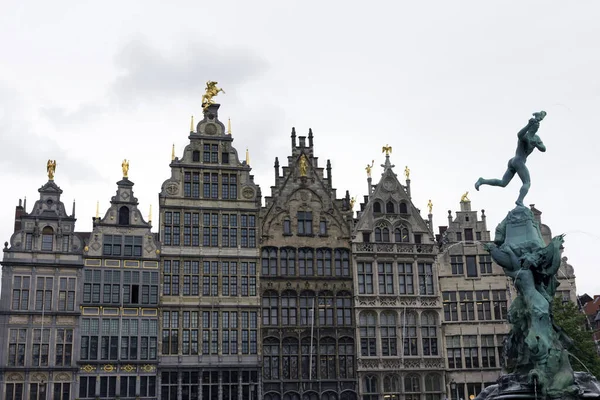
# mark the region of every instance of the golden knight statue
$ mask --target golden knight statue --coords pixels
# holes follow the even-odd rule
[[[48,160],[47,163],[47,172],[49,180],[53,181],[56,167],[56,161],[54,160]]]
[[[217,96],[219,92],[225,93],[223,89],[217,87],[218,82],[214,81],[208,81],[206,84],[206,91],[202,98],[202,106],[204,111],[206,111],[208,107],[214,103],[213,97]]]
[[[464,193],[461,197],[461,202],[470,202],[470,199],[468,197],[469,192],[468,191]]]

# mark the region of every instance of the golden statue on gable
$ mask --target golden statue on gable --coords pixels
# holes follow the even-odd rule
[[[468,197],[469,192],[468,191],[464,193],[461,197],[461,202],[470,202],[470,199]]]
[[[214,81],[208,81],[206,84],[206,91],[202,98],[202,105],[204,112],[210,105],[214,104],[213,97],[217,96],[219,92],[225,93],[223,89],[217,87],[218,82]]]
[[[427,205],[429,212],[429,214],[432,214],[433,204],[430,198]]]
[[[410,180],[410,170],[408,166],[406,166],[404,172],[405,176],[407,181]]]
[[[129,164],[128,160],[124,159],[122,163],[122,167],[123,177],[126,178],[128,177]]]
[[[54,160],[48,160],[47,163],[47,172],[49,180],[53,181],[56,167],[56,161]]]
[[[374,165],[374,160],[371,161],[373,162],[369,165],[368,163],[365,169],[367,173],[368,178],[371,178],[371,171]]]
[[[389,156],[389,155],[392,151],[392,147],[388,145],[382,147],[382,152],[383,154],[385,151],[385,155],[388,156]]]
[[[299,163],[299,170],[300,176],[304,176],[303,177],[307,175],[307,171],[308,163],[307,158],[305,154],[303,154],[300,156]]]

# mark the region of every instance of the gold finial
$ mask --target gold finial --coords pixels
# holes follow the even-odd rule
[[[373,162],[369,165],[368,163],[365,169],[367,173],[369,179],[370,177],[371,179],[371,171],[374,164],[374,160],[371,161]]]
[[[406,180],[410,180],[410,170],[408,166],[406,166],[404,172],[406,179]]]
[[[350,210],[353,210],[354,205],[356,201],[356,197],[352,197],[350,200]]]
[[[430,198],[427,205],[427,206],[429,210],[429,214],[432,214],[433,204]]]
[[[464,193],[461,197],[461,202],[470,202],[470,199],[468,197],[469,192],[468,191]]]
[[[129,164],[128,160],[124,159],[122,163],[122,166],[123,178],[128,178]]]
[[[99,201],[97,201],[96,210],[96,219],[99,219]]]
[[[248,165],[250,165],[250,160],[249,151],[247,147],[246,152],[246,165],[250,166]]]
[[[227,134],[230,135],[231,135],[231,121],[229,117],[228,122]]]
[[[392,147],[388,145],[382,147],[382,153],[384,153],[384,151],[387,158],[392,151]]]
[[[219,83],[215,81],[208,81],[206,84],[206,91],[202,98],[202,106],[204,111],[206,111],[210,105],[214,104],[213,97],[217,96],[219,92],[225,93],[224,91],[216,86]]]
[[[173,143],[172,147],[171,160],[174,161],[175,157],[175,146]]]
[[[194,132],[194,118],[192,114],[191,119],[190,128],[190,132]]]
[[[56,161],[54,160],[48,160],[47,163],[47,172],[49,180],[52,181],[54,180],[54,176],[56,167]]]
[[[307,169],[308,163],[307,158],[305,154],[303,154],[300,156],[299,163],[299,168],[300,176],[305,177],[307,174]]]
[[[151,222],[152,220],[152,206],[150,203],[149,210],[149,214],[148,221]]]

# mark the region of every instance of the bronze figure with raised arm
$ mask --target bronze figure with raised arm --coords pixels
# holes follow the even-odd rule
[[[485,185],[506,187],[513,178],[516,173],[522,181],[522,186],[516,204],[523,207],[523,201],[529,190],[531,183],[529,171],[526,165],[527,157],[537,148],[540,152],[545,152],[546,148],[539,136],[536,134],[539,128],[540,123],[546,115],[546,111],[541,111],[533,114],[533,118],[531,118],[526,126],[518,132],[518,143],[515,156],[509,160],[507,170],[501,179],[489,179],[479,178],[475,184],[475,189],[478,190],[481,185]]]

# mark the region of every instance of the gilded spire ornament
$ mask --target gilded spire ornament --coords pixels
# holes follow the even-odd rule
[[[194,118],[192,114],[191,119],[190,128],[190,132],[194,132]]]
[[[299,163],[299,170],[300,176],[305,177],[307,174],[307,169],[308,163],[307,158],[305,154],[303,154],[300,156]]]
[[[99,219],[99,201],[97,201],[96,208],[96,219]]]
[[[355,206],[356,198],[357,197],[352,197],[350,200],[350,210],[353,210],[354,204]]]
[[[54,176],[56,168],[56,161],[54,160],[48,160],[47,163],[47,172],[49,180],[52,181],[54,180]]]
[[[427,205],[429,212],[429,214],[432,214],[433,204],[430,198]]]
[[[123,178],[128,178],[129,165],[129,161],[125,159],[124,159],[122,163],[122,166]]]
[[[204,111],[206,111],[210,105],[214,104],[213,97],[217,96],[219,92],[226,93],[222,89],[217,87],[218,82],[214,81],[208,81],[206,84],[205,94],[202,97],[202,106]]]
[[[174,161],[175,159],[175,146],[173,143],[172,147],[171,160]]]
[[[149,210],[148,222],[151,222],[152,220],[152,206],[150,203]]]
[[[250,166],[248,165],[250,165],[250,160],[249,151],[247,147],[246,152],[246,165]]]
[[[386,157],[392,152],[392,147],[388,145],[382,147],[382,153],[385,153]]]
[[[365,169],[367,173],[368,178],[371,178],[371,171],[373,167],[374,163],[374,160],[371,161],[373,162],[369,165],[368,163]]]
[[[407,181],[410,180],[410,170],[408,166],[406,166],[404,171],[405,177]]]
[[[231,135],[231,120],[229,117],[228,121],[227,134],[230,135]]]

